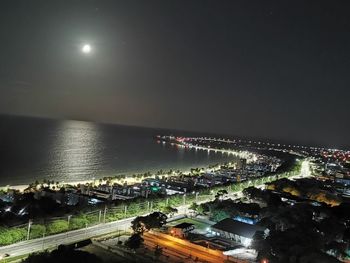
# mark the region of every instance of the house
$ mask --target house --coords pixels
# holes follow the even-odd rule
[[[268,235],[268,229],[257,225],[249,224],[228,218],[223,220],[222,220],[216,224],[211,227],[211,234],[235,241],[244,245],[245,246],[249,246],[251,242],[253,237],[257,231],[261,231]]]
[[[98,190],[92,189],[94,190],[90,190],[89,194],[90,196],[94,196],[98,198],[107,200],[111,199],[111,194],[108,192],[100,190]]]
[[[185,238],[188,234],[190,232],[195,229],[193,224],[184,222],[184,223],[179,224],[172,227],[170,233],[174,236],[180,237],[181,238]]]

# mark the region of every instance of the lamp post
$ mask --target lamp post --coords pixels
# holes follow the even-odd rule
[[[106,218],[107,206],[105,205],[103,219],[103,223],[106,223]]]
[[[46,229],[46,227],[45,227],[43,232],[42,241],[42,250],[44,250],[44,241]]]
[[[27,236],[27,240],[29,240],[30,236],[30,231],[32,223],[32,222],[29,218],[28,225]]]
[[[100,209],[99,213],[99,217],[98,222],[101,223],[102,211]]]
[[[72,215],[68,215],[67,219],[68,229],[69,231],[70,222],[70,218],[71,220]]]

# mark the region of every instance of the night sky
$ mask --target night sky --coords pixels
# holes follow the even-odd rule
[[[0,2],[0,113],[10,114],[86,120],[153,127],[171,128],[300,142],[338,147],[350,145],[349,101],[350,97],[350,8],[345,1],[265,1],[239,0],[221,1],[216,0],[140,1],[62,1],[22,1],[11,0]],[[92,46],[91,54],[82,54],[81,48],[86,42]]]

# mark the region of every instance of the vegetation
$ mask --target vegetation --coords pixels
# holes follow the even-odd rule
[[[159,228],[166,224],[167,219],[166,215],[160,212],[154,212],[146,216],[141,216],[137,217],[131,222],[131,226],[133,230],[133,234],[125,243],[126,246],[131,249],[135,249],[139,248],[142,244],[144,240],[143,241],[142,234],[146,231],[148,231],[154,228]]]
[[[72,217],[70,220],[69,229],[71,230],[83,228],[91,222],[86,215],[82,214],[79,215],[75,217]]]
[[[14,243],[24,240],[26,237],[27,233],[26,229],[22,228],[9,228],[1,227],[0,230],[0,244],[5,245],[13,244]]]
[[[295,181],[288,180],[287,178],[283,178],[273,182],[268,185],[268,189],[277,191],[289,194],[292,196],[309,199],[324,203],[328,205],[334,206],[338,206],[343,201],[336,195],[331,193],[328,189],[324,187],[324,185],[315,179],[302,179]]]
[[[49,224],[48,224],[46,229],[48,234],[54,234],[64,232],[68,230],[68,222],[65,220],[56,220]]]
[[[349,211],[350,207],[349,203],[341,203],[338,207],[326,202],[325,203],[323,198],[321,203],[315,206],[313,202],[307,202],[308,192],[313,191],[318,192],[323,187],[316,182],[312,183],[312,180],[300,179],[294,182],[287,180],[279,180],[271,184],[275,186],[274,191],[281,191],[283,195],[266,190],[262,190],[252,187],[245,189],[243,192],[246,196],[256,201],[265,203],[264,207],[260,211],[259,216],[262,220],[258,223],[263,225],[271,231],[266,238],[263,233],[256,233],[251,246],[259,252],[259,258],[267,258],[271,262],[338,262],[335,257],[345,258],[350,257],[348,247],[350,237],[349,230],[347,223],[350,219]],[[281,201],[281,196],[287,196],[295,197],[298,202],[293,202],[289,204]],[[286,188],[295,189],[300,193],[300,196],[296,196],[289,191],[285,191]]]
[[[174,214],[178,212],[178,209],[174,208],[170,206],[166,206],[162,211],[163,212],[166,214],[170,215],[168,216],[173,216]]]
[[[190,209],[196,212],[197,214],[202,215],[204,214],[205,210],[204,211],[204,206],[200,205],[196,204],[198,203],[193,202],[189,208]]]
[[[102,263],[102,260],[95,255],[87,252],[72,249],[61,245],[59,248],[51,252],[52,253],[45,251],[46,252],[35,253],[30,255],[29,257],[22,261],[22,262],[27,263],[44,263],[48,262],[53,263],[62,263],[60,262],[71,263],[81,262],[88,263]]]
[[[220,190],[219,190],[215,196],[216,199],[221,199],[227,195],[228,194],[227,190],[223,189],[222,189]]]
[[[144,242],[143,238],[142,238],[140,233],[133,233],[135,234],[131,235],[129,239],[125,241],[125,246],[129,248],[134,250],[139,248],[143,243]]]
[[[31,226],[30,237],[31,239],[43,237],[46,233],[46,227],[43,225],[38,224],[34,224]]]
[[[160,212],[154,212],[146,216],[141,216],[137,217],[131,222],[131,226],[135,234],[142,234],[146,231],[148,231],[154,228],[159,228],[166,224],[167,219],[166,215]]]
[[[328,255],[322,251],[323,249],[322,235],[309,228],[297,226],[297,227],[288,229],[284,231],[272,231],[266,239],[260,237],[256,235],[252,246],[259,252],[259,258],[268,258],[270,263],[281,262],[291,263],[294,262],[339,262],[338,260]]]

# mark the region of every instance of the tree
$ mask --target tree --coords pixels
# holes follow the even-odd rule
[[[178,209],[174,208],[170,206],[167,206],[163,208],[163,212],[166,214],[169,214],[169,216],[173,216],[174,214],[178,212]]]
[[[142,238],[140,233],[134,233],[127,241],[126,239],[125,246],[126,246],[130,249],[134,249],[134,250],[138,248],[142,245],[144,240],[142,239],[144,238]]]
[[[261,199],[262,194],[262,190],[259,189],[251,186],[252,187],[245,188],[243,191],[243,193],[247,198],[257,200]]]
[[[222,220],[230,217],[230,215],[227,211],[223,210],[214,210],[211,214],[211,218],[213,221],[218,222]]]
[[[43,263],[48,262],[55,263],[64,262],[69,263],[74,262],[95,263],[99,263],[103,261],[95,255],[84,251],[76,250],[73,249],[66,246],[60,245],[57,249],[52,251],[51,253],[47,251],[38,253],[34,253],[30,255],[22,262],[29,263]]]
[[[220,190],[216,193],[215,198],[221,200],[222,200],[224,196],[228,194],[229,193],[225,190],[224,189]]]
[[[202,215],[206,212],[205,211],[209,210],[207,208],[206,210],[204,209],[208,207],[207,206],[206,204],[202,204],[198,205],[197,203],[193,202],[189,209],[194,210],[197,214]]]
[[[258,257],[256,258],[260,259],[268,257],[270,254],[270,248],[269,244],[265,241],[265,235],[263,231],[258,231],[254,234],[253,239],[251,245],[252,248],[258,252]]]
[[[300,226],[293,228],[288,229],[284,231],[270,231],[269,236],[265,239],[264,243],[260,244],[260,254],[264,253],[268,253],[267,258],[269,258],[270,262],[303,262],[300,257],[305,257],[314,253],[322,253],[321,250],[323,247],[321,240],[321,235],[313,230],[312,228],[305,226],[306,227]],[[304,261],[307,262],[329,262],[327,261]]]
[[[140,216],[134,219],[131,223],[134,233],[141,234],[146,231],[148,231],[154,228],[159,228],[164,225],[165,225],[167,220],[167,216],[163,213],[159,212],[153,212],[153,213],[146,216]]]
[[[333,241],[338,241],[342,240],[344,231],[345,231],[345,225],[338,221],[336,218],[332,217],[328,217],[328,218],[323,219],[317,226],[319,230],[323,235],[323,238],[327,243]]]

